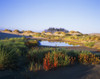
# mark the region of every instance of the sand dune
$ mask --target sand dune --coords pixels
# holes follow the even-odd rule
[[[92,33],[88,35],[93,35],[100,36],[100,33]]]

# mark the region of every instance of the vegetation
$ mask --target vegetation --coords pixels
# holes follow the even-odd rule
[[[11,30],[7,29],[3,30],[6,32],[13,32]]]
[[[9,68],[15,68],[19,65],[17,64],[18,62],[18,54],[16,53],[19,53],[19,50],[15,48],[11,49],[12,48],[5,47],[2,45],[0,45],[0,69]]]
[[[64,35],[60,36],[50,35],[42,35],[42,37],[49,39],[47,40],[58,41],[63,41],[68,42],[66,41],[70,42],[75,43],[89,47],[90,47],[90,48],[95,46],[95,42],[96,43],[100,41],[100,37],[96,36],[83,35],[79,34],[81,35],[75,35],[73,36],[69,34],[65,34],[67,35],[62,36]],[[60,34],[59,33],[59,35],[60,35]]]
[[[12,31],[18,33],[20,32],[20,31],[16,29],[17,30]]]
[[[100,37],[95,35],[93,35],[83,34],[78,31],[68,31],[62,28],[50,28],[46,30],[41,33],[33,32],[29,30],[30,31],[26,31],[20,32],[19,30],[15,30],[13,31],[20,34],[19,35],[21,34],[22,35],[30,36],[38,38],[38,37],[45,38],[48,40],[53,41],[61,41],[68,42],[69,41],[73,43],[78,43],[78,44],[92,48],[93,46],[93,48],[97,47],[95,48],[100,49],[99,46],[100,41]],[[6,31],[5,32],[10,30],[6,29],[5,28]],[[12,33],[13,33],[13,32],[9,32]]]
[[[88,51],[80,51],[72,50],[74,51],[68,50],[65,48],[45,48],[41,47],[39,48],[35,48],[31,49],[31,50],[28,54],[28,58],[30,62],[29,68],[31,71],[38,70],[42,69],[42,68],[47,71],[48,70],[53,69],[51,68],[56,68],[58,67],[71,65],[76,63],[79,64],[77,63],[85,64],[83,63],[88,64],[99,64],[100,62],[100,61],[99,57],[98,57],[90,52]],[[86,57],[85,55],[89,56],[87,57],[89,58],[84,58]],[[85,63],[85,61],[86,59],[87,60],[86,62],[88,63]],[[92,59],[93,56],[93,61]]]
[[[16,69],[28,67],[29,70],[31,71],[35,71],[43,69],[47,71],[48,70],[53,69],[51,68],[56,68],[58,67],[71,65],[76,63],[79,64],[77,63],[86,64],[99,64],[100,62],[99,56],[98,58],[97,55],[92,54],[91,52],[85,51],[68,50],[65,48],[55,48],[41,47],[37,46],[39,45],[38,41],[34,40],[31,40],[24,37],[21,38],[12,38],[8,39],[0,40],[0,69]]]
[[[69,31],[62,28],[50,28],[44,31],[47,32],[52,32],[50,33],[59,32],[63,32],[68,33]]]
[[[28,31],[24,31],[22,32],[31,33],[35,33],[29,30]]]
[[[39,45],[39,41],[37,40],[30,39],[23,37],[19,38],[7,38],[3,40],[0,40],[0,70],[3,69],[13,69],[26,68],[30,70],[31,71],[35,71],[43,69],[46,70],[46,71],[51,69],[54,68],[65,66],[77,64],[86,64],[84,65],[91,64],[100,64],[100,60],[99,55],[92,54],[91,52],[87,51],[83,51],[69,50],[65,48],[41,47]],[[63,33],[64,29],[59,29],[51,28],[49,30],[57,31],[53,33],[49,32],[46,33],[45,31],[41,33],[37,33],[30,31],[26,31],[28,34],[31,33],[33,37],[38,37],[47,38],[47,40],[52,41],[64,41],[69,43],[69,44],[80,45],[78,44],[85,46],[92,48],[92,47],[96,47],[97,43],[100,45],[99,43],[100,41],[100,37],[96,36],[92,36],[85,34],[81,34],[80,32],[76,31],[71,31],[68,33],[64,32]],[[19,30],[15,30],[15,32],[20,32]],[[78,33],[78,35],[74,35],[73,33]],[[23,34],[25,32],[24,30]]]
[[[0,40],[0,69],[11,68],[11,69],[14,68],[19,67],[27,62],[26,55],[29,49],[27,45],[24,44],[30,40],[25,39],[27,38],[21,37],[23,38],[12,38],[8,39]],[[34,46],[34,45],[32,42],[33,46]],[[34,39],[33,41],[35,41]],[[36,46],[36,43],[35,44]]]
[[[58,53],[54,51],[55,52],[51,53],[50,52],[47,54],[45,54],[45,57],[43,61],[44,61],[43,64],[44,69],[47,70],[60,66],[65,66],[69,64],[70,63],[69,58],[66,54]]]
[[[89,42],[85,43],[85,46],[92,47],[94,46],[95,42]]]
[[[90,53],[86,54],[87,53],[81,53],[79,56],[79,62],[83,64],[99,64],[100,62],[100,60],[98,56],[97,58],[94,54]]]
[[[78,31],[71,31],[68,33],[81,33]]]

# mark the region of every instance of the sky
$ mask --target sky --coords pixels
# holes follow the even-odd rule
[[[50,27],[60,28],[64,28],[68,30],[72,30],[79,31],[83,33],[100,33],[100,0],[0,0],[0,29],[8,29],[15,30],[13,29],[26,30],[31,30],[36,32],[40,32],[44,30],[44,29],[48,29]]]

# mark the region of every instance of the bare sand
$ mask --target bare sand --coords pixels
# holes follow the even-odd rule
[[[90,65],[74,65],[72,66],[63,67],[55,69],[54,69],[47,71],[42,70],[37,72],[22,71],[19,70],[15,71],[8,70],[4,71],[0,71],[0,79],[100,79],[100,65],[94,65],[96,66]]]

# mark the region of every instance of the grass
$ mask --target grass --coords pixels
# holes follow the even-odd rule
[[[63,36],[58,36],[60,35],[56,36],[58,35],[49,35],[43,34],[41,33],[39,37],[47,38],[47,40],[52,41],[64,41],[64,42],[68,41],[72,42],[69,44],[75,45],[83,45],[91,48],[94,47],[97,42],[100,42],[100,37],[98,36],[94,36],[96,35],[92,36],[87,34],[75,35],[68,35],[67,33]],[[100,49],[100,48],[96,47],[99,49]],[[34,35],[33,34],[33,36],[34,36]],[[75,44],[75,43],[76,43],[77,44]]]
[[[1,68],[16,68],[17,66],[18,61],[18,57],[17,52],[18,52],[16,48],[15,50],[13,47],[13,49],[0,45],[0,64]]]
[[[1,68],[13,68],[20,67],[20,66],[25,64],[27,61],[27,53],[29,49],[28,46],[27,47],[25,43],[29,41],[28,40],[22,37],[23,38],[11,38],[7,40],[8,39],[0,40],[0,64]],[[37,40],[32,40],[35,41]],[[33,44],[34,46],[34,43]]]
[[[51,69],[52,68],[61,66],[65,66],[76,63],[80,63],[79,58],[80,54],[85,54],[86,57],[87,57],[86,55],[90,54],[92,52],[86,51],[67,50],[66,48],[56,48],[50,47],[52,48],[44,47],[39,47],[38,45],[38,41],[34,40],[30,40],[23,37],[21,38],[12,38],[8,39],[0,40],[0,69],[13,69],[20,68],[20,67],[24,69],[25,67],[29,67],[27,68],[31,71],[34,71],[39,70],[44,68],[42,67],[44,66],[45,68],[44,69],[47,70]],[[97,55],[94,55],[95,62],[94,60],[95,64],[97,59],[99,63],[99,58],[96,58]],[[49,60],[49,62],[51,63],[47,64]],[[49,67],[46,69],[47,65]],[[82,59],[81,61],[83,61]]]
[[[85,46],[90,47],[92,48],[95,44],[95,42],[87,42],[86,41]]]
[[[34,61],[34,63],[43,63],[43,59],[46,53],[52,51],[54,49],[52,48],[45,48],[33,47],[35,48],[30,49],[28,53],[28,57],[30,61]]]
[[[43,61],[43,66],[46,71],[48,70],[56,67],[69,65],[70,61],[69,57],[68,56],[68,55],[61,53],[60,53],[53,51],[51,54],[50,52],[46,54],[44,60],[43,59],[44,63]]]
[[[78,57],[82,54],[84,54],[83,58],[86,54],[88,57],[89,54],[93,55],[91,52],[87,51],[77,51],[75,50],[71,51],[73,50],[68,50],[65,48],[43,48],[39,47],[41,48],[35,48],[31,49],[28,53],[28,57],[31,64],[32,64],[31,66],[32,69],[32,66],[33,65],[34,68],[34,65],[32,63],[36,64],[35,63],[43,65],[45,70],[47,70],[51,69],[55,67],[54,65],[55,64],[54,61],[55,58],[57,62],[57,66],[56,67],[61,66],[65,66],[76,63],[79,64],[77,63],[82,63],[80,62],[84,60],[79,61],[80,58]],[[100,63],[99,58],[95,55],[94,54],[94,59],[96,60],[92,61],[91,62],[91,63],[95,62],[95,64],[96,64]],[[90,57],[86,60],[89,61],[87,60],[92,59],[92,57]],[[90,62],[86,63],[89,64],[89,63]],[[55,56],[56,54],[56,58]],[[67,61],[68,59],[68,63]],[[82,64],[84,64],[83,62]],[[85,58],[84,59],[85,61]],[[64,63],[65,62],[67,63]]]

